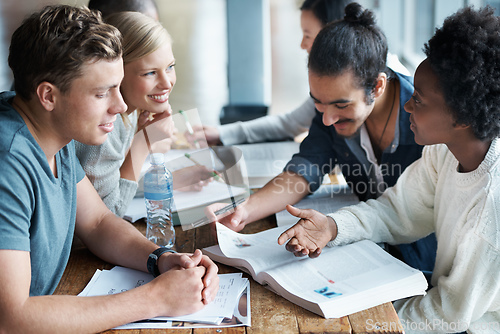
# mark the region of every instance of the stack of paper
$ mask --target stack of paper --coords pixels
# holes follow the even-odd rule
[[[174,317],[158,317],[128,324],[118,327],[122,329],[188,327],[209,327],[245,325],[250,326],[250,306],[249,283],[247,278],[243,278],[241,273],[234,274],[223,274],[219,275],[219,290],[215,299],[201,310],[195,313],[189,315]],[[94,296],[112,294],[123,292],[148,283],[153,279],[151,274],[127,268],[117,266],[110,270],[97,270],[91,280],[79,296]]]

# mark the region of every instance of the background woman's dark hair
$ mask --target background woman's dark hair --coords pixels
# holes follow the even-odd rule
[[[435,35],[425,44],[424,49],[433,71],[438,77],[445,100],[455,118],[456,123],[471,126],[476,137],[481,140],[493,139],[500,135],[500,18],[495,16],[493,8],[488,7],[477,10],[468,7],[447,18],[441,28],[436,30]]]
[[[150,5],[152,7],[158,12],[158,8],[156,2],[153,0],[89,0],[88,7],[89,9],[98,10],[101,12],[103,17],[105,18],[110,15],[117,12],[131,11],[145,13]]]
[[[378,77],[381,72],[389,73],[386,64],[388,49],[387,41],[385,35],[376,24],[374,14],[357,3],[351,3],[346,6],[344,19],[330,23],[323,28],[316,37],[310,52],[308,64],[309,71],[321,76],[338,76],[347,71],[352,71],[358,87],[365,90],[367,104],[373,103],[373,93]]]
[[[344,14],[344,8],[353,0],[305,0],[299,10],[308,10],[312,11],[316,18],[321,22],[323,26],[333,21],[338,20],[342,18]]]

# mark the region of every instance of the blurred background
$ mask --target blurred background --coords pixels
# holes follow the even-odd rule
[[[300,27],[300,6],[303,0],[157,0],[160,12],[160,20],[174,39],[173,49],[176,60],[177,82],[170,99],[174,111],[197,108],[202,122],[209,125],[219,124],[221,112],[225,106],[262,107],[270,114],[286,113],[298,106],[305,100],[309,93],[307,77],[307,52],[300,49],[302,34]],[[358,3],[375,11],[378,23],[387,35],[391,53],[396,54],[412,75],[415,68],[423,58],[422,47],[447,16],[466,5],[482,6],[491,5],[499,12],[500,0],[362,0]],[[0,91],[9,90],[13,80],[7,61],[11,34],[27,15],[49,4],[61,3],[79,6],[86,5],[89,0],[1,0],[0,5]]]

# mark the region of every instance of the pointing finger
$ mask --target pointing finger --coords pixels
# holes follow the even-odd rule
[[[278,239],[278,243],[279,245],[283,245],[286,241],[296,236],[295,226],[293,226],[285,231],[280,235]]]

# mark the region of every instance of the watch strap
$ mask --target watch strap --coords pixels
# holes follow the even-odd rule
[[[155,277],[159,276],[160,274],[158,266],[158,260],[160,256],[166,252],[177,253],[173,249],[165,247],[162,247],[158,248],[150,254],[149,254],[147,262],[147,268],[148,272],[152,274]]]

